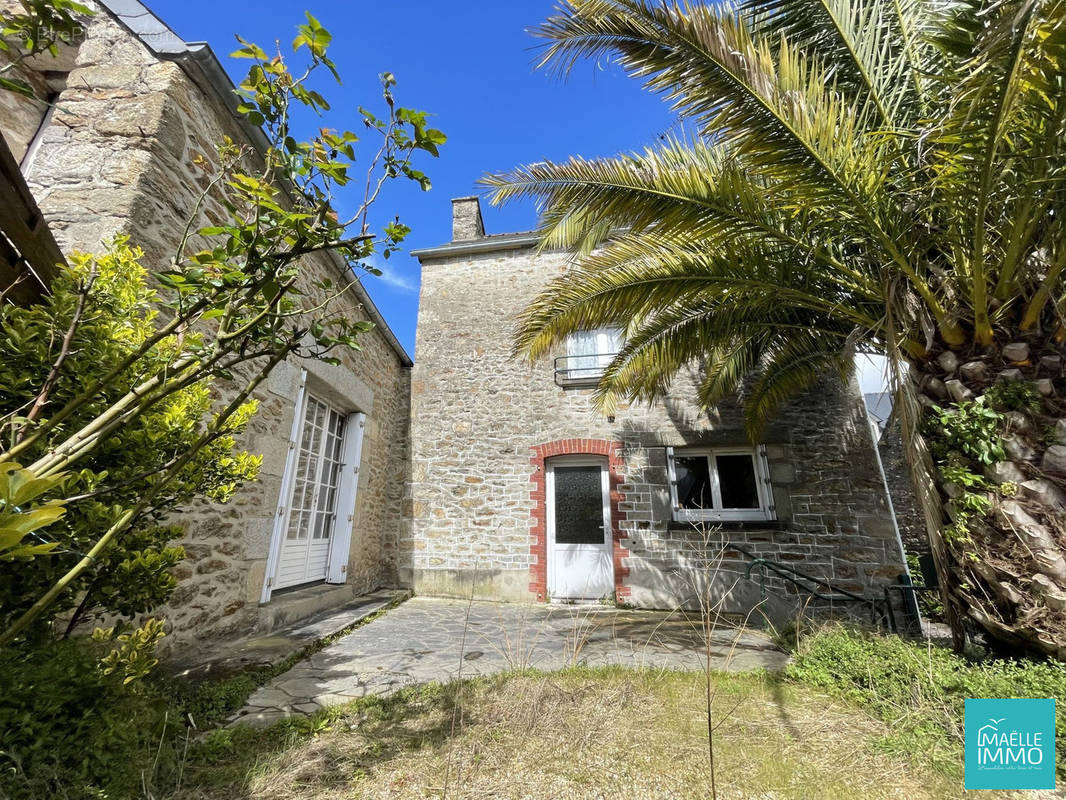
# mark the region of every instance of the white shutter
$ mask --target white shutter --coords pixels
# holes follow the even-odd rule
[[[351,542],[366,416],[362,411],[348,415],[346,420],[341,470],[336,501],[333,529],[331,536],[326,581],[333,584],[342,584],[346,582],[346,573]]]
[[[776,509],[774,501],[773,489],[769,473],[767,457],[767,447],[761,443],[756,449],[756,470],[762,504],[767,514],[767,519],[776,520]]]
[[[675,516],[679,504],[678,497],[676,471],[675,472],[674,447],[665,447],[666,453],[668,476],[668,480],[670,488],[671,504],[672,516]]]
[[[293,484],[298,448],[298,439],[301,433],[306,397],[307,370],[301,370],[301,377],[294,408],[293,417],[278,503],[268,555],[266,574],[260,602],[265,603],[270,600],[272,588],[275,581],[280,551],[288,524]]]

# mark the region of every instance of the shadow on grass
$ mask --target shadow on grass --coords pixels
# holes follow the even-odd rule
[[[805,738],[803,734],[795,724],[791,715],[788,710],[787,687],[787,680],[782,673],[767,673],[763,679],[769,690],[769,695],[777,711],[778,717],[784,730],[797,742],[802,742]]]
[[[285,760],[288,754],[321,740],[312,757],[299,769],[313,771],[316,788],[345,784],[373,766],[415,749],[440,747],[466,726],[478,722],[469,709],[462,708],[463,699],[471,690],[471,683],[501,680],[499,676],[445,684],[434,683],[402,689],[386,696],[368,696],[343,705],[323,709],[311,716],[292,717],[262,729],[241,725],[212,731],[190,747],[181,782],[183,788],[174,797],[227,796],[237,794]],[[335,731],[350,734],[343,737],[326,737]]]

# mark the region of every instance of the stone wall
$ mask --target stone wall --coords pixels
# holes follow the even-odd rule
[[[924,519],[920,510],[903,446],[901,426],[897,417],[893,414],[889,419],[878,445],[887,482],[890,490],[897,522],[904,547],[907,553],[917,555],[929,552],[929,541]]]
[[[0,91],[0,132],[17,163],[23,160],[32,141],[48,112],[48,100],[64,88],[68,74],[75,62],[81,32],[76,32],[71,36],[72,42],[57,41],[55,54],[47,53],[29,58],[12,65],[12,51],[0,53],[0,64],[5,67],[4,77],[11,80],[20,81],[29,85],[33,92],[32,98],[15,91]],[[8,14],[25,14],[25,9],[19,0],[0,0],[0,10]]]
[[[28,171],[28,182],[63,249],[97,250],[104,239],[123,232],[145,251],[145,264],[150,270],[166,268],[199,195],[218,168],[214,148],[227,135],[240,143],[248,138],[213,92],[204,91],[182,65],[158,57],[101,8],[88,24],[54,114]],[[349,594],[396,583],[404,473],[407,463],[410,369],[382,330],[363,335],[361,352],[341,351],[339,367],[316,362],[283,364],[256,395],[261,405],[241,445],[265,456],[259,481],[246,487],[226,506],[201,504],[178,515],[186,530],[187,559],[179,568],[180,583],[167,615],[171,622],[170,646],[240,635],[268,623],[271,609],[259,607],[301,370],[309,369],[309,387],[344,412],[361,411],[367,415],[348,574]],[[326,276],[338,279],[339,268],[325,256],[305,260],[306,290],[314,300],[312,283]],[[368,319],[368,313],[353,292],[340,300],[354,319]],[[201,209],[199,225],[222,218],[216,197]]]
[[[567,269],[568,257],[559,251],[535,255],[528,244],[514,249],[517,238],[497,235],[470,242],[467,201],[460,201],[464,253],[438,249],[422,252],[422,288],[412,389],[412,469],[408,501],[408,533],[403,543],[402,573],[420,593],[465,594],[476,581],[476,594],[518,601],[544,599],[538,582],[539,508],[536,457],[549,442],[592,440],[569,452],[592,452],[616,442],[620,448],[617,517],[618,600],[641,606],[659,608],[691,603],[704,574],[705,554],[731,542],[858,592],[870,592],[902,571],[901,553],[888,508],[866,413],[856,385],[844,386],[832,376],[785,408],[764,435],[777,522],[734,524],[705,537],[694,526],[673,523],[666,463],[666,446],[747,445],[740,408],[729,402],[705,415],[692,403],[695,375],[680,375],[668,400],[650,405],[622,405],[611,418],[594,409],[591,389],[561,388],[554,383],[551,357],[532,364],[510,358],[511,336],[518,312],[551,278]],[[733,550],[718,581],[723,595],[732,587],[731,611],[741,613],[750,603],[754,584],[739,579],[743,569]]]
[[[36,98],[30,98],[11,91],[0,91],[0,117],[3,121],[1,133],[16,161],[21,163],[25,156],[29,146],[47,113],[48,106],[36,97],[45,98],[51,94],[51,89],[48,83],[40,73],[24,65],[15,65],[4,77],[26,81],[32,88]],[[10,62],[0,59],[0,64],[9,64]]]

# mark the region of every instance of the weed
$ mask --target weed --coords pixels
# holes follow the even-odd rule
[[[1032,414],[1037,412],[1041,409],[1042,403],[1041,395],[1032,383],[1027,381],[1001,381],[989,387],[983,395],[987,403],[997,410],[1004,411],[1020,411]]]
[[[930,763],[949,774],[959,774],[962,762],[964,700],[968,697],[1066,697],[1066,671],[1059,665],[1023,661],[993,660],[972,663],[942,647],[828,625],[803,639],[786,673],[789,679],[822,689],[865,707],[889,724],[892,732],[879,743],[885,751],[909,757],[914,762]],[[1066,738],[1058,741],[1060,772],[1066,767]],[[1059,731],[1066,729],[1066,710],[1060,702],[1057,706]]]
[[[999,427],[1003,417],[998,411],[978,401],[967,401],[950,408],[933,407],[923,422],[923,432],[930,441],[931,452],[940,464],[950,458],[953,450],[983,465],[989,465],[1004,459],[1005,455],[999,434]]]
[[[334,798],[411,800],[441,796],[447,770],[453,770],[450,793],[468,797],[609,797],[625,800],[653,797],[707,797],[709,784],[704,674],[671,670],[635,670],[617,667],[581,667],[548,673],[531,670],[464,681],[462,694],[467,724],[452,731],[450,722],[459,690],[454,684],[401,691],[388,698],[364,698],[338,710],[330,731],[317,735],[283,724],[264,731],[226,730],[199,751],[194,744],[183,800]],[[715,733],[719,793],[730,796],[847,797],[941,798],[949,792],[946,778],[873,749],[875,741],[887,732],[884,724],[806,687],[762,675],[710,673],[720,704],[745,709]],[[460,783],[454,776],[456,758],[464,764]]]

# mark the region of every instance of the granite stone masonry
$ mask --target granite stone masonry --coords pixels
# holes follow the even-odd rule
[[[419,593],[526,601],[569,599],[551,587],[549,562],[562,551],[552,548],[549,494],[544,475],[555,459],[578,454],[602,460],[608,478],[610,558],[614,601],[652,609],[694,605],[707,580],[723,611],[744,616],[760,601],[759,581],[744,578],[751,556],[767,558],[832,582],[836,588],[878,597],[883,584],[896,582],[904,562],[859,388],[830,375],[782,409],[754,449],[745,435],[741,408],[731,401],[703,414],[694,403],[697,371],[679,376],[666,400],[650,405],[623,405],[609,417],[594,407],[592,387],[568,380],[554,357],[567,355],[565,348],[532,364],[511,357],[512,334],[519,312],[549,280],[567,270],[570,258],[563,252],[536,252],[532,234],[485,235],[477,198],[453,200],[453,243],[416,252],[422,264],[422,284],[412,391],[412,460],[400,561],[401,576]],[[755,454],[764,466],[766,519],[690,522],[673,506],[669,458],[689,448],[719,448]],[[793,587],[770,574],[766,589],[788,603]]]
[[[43,91],[58,92],[52,114],[40,104],[3,92],[4,135],[62,249],[99,250],[106,238],[125,233],[144,251],[148,269],[166,268],[201,191],[207,187],[218,169],[215,147],[228,135],[237,143],[254,144],[256,134],[243,126],[234,111],[233,88],[212,52],[204,45],[188,45],[135,0],[100,0],[77,41],[63,47],[59,61],[37,58],[24,71]],[[186,651],[210,640],[233,638],[294,620],[274,612],[267,558],[281,536],[274,521],[289,499],[281,496],[298,396],[313,395],[343,415],[364,413],[362,456],[358,468],[356,506],[351,528],[334,534],[351,538],[348,555],[334,591],[316,586],[304,605],[288,597],[287,607],[309,615],[383,585],[396,585],[404,480],[408,455],[410,361],[360,285],[339,300],[354,319],[372,319],[378,327],[362,337],[362,351],[339,353],[341,364],[285,363],[256,394],[260,407],[241,444],[264,457],[261,477],[224,506],[205,504],[181,513],[187,558],[178,568],[179,585],[166,614],[171,627],[166,644]],[[341,279],[343,267],[326,255],[307,257],[305,290],[315,297],[314,283],[323,278]],[[210,197],[196,217],[201,226],[220,221],[218,197]]]
[[[897,417],[893,415],[880,438],[879,449],[886,477],[891,493],[896,518],[904,548],[908,554],[921,555],[929,552],[930,548],[924,519],[921,513],[903,446],[901,426]]]

